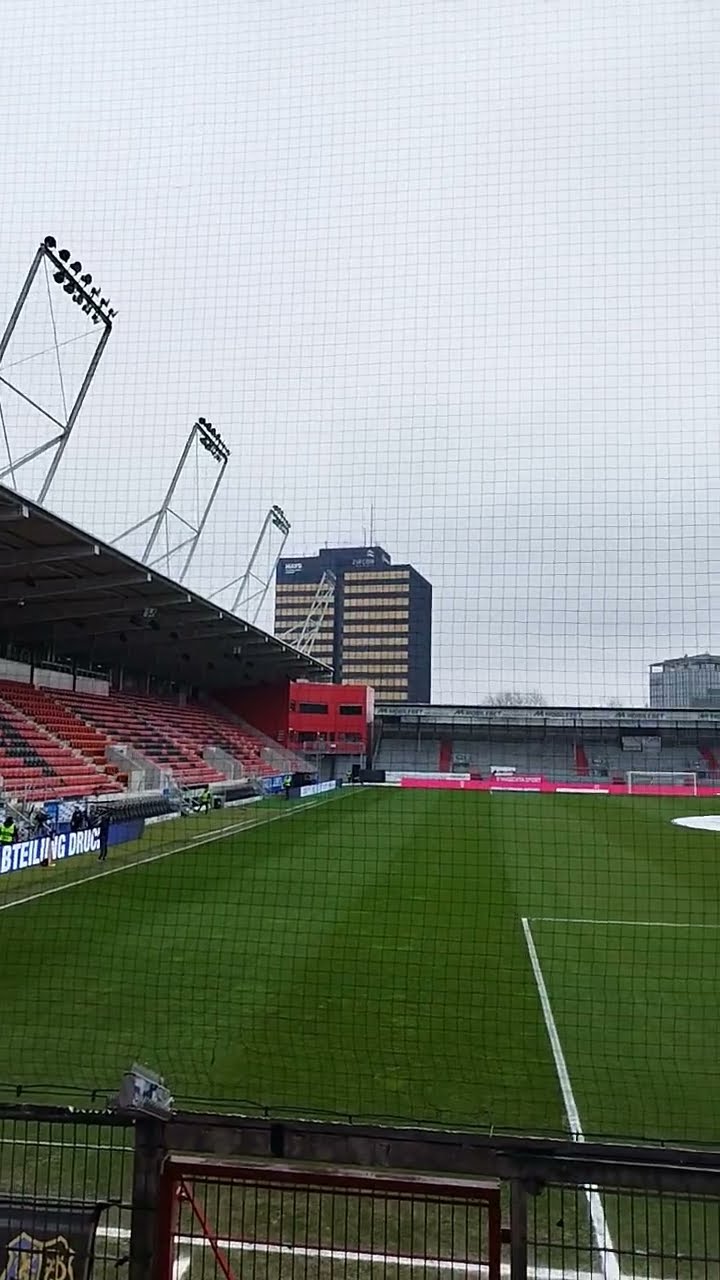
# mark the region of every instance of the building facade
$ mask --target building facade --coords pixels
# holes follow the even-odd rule
[[[299,625],[311,610],[321,581],[332,583],[332,593],[312,650],[312,656],[333,666],[336,683],[371,685],[382,701],[424,703],[430,702],[431,672],[432,585],[410,565],[393,565],[389,554],[381,547],[349,548],[325,548],[313,557],[280,559],[276,572],[275,631],[279,637]]]
[[[287,744],[295,750],[309,755],[318,754],[364,758],[369,755],[374,711],[374,693],[371,687],[364,685],[330,685],[299,681],[291,683],[289,694]]]
[[[707,653],[668,660],[652,664],[649,671],[650,706],[659,708],[690,707],[720,707],[720,657]]]

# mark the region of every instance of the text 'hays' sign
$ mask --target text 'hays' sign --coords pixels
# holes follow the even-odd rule
[[[50,860],[61,860],[82,854],[99,853],[101,845],[100,827],[96,826],[83,831],[62,833],[52,837],[40,837],[3,846],[0,846],[0,875],[35,866],[42,865]]]
[[[0,1198],[0,1280],[88,1280],[98,1219],[106,1205],[55,1202],[51,1204]]]

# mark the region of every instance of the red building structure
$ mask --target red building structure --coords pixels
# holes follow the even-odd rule
[[[222,697],[224,704],[251,724],[278,742],[302,754],[311,756],[350,757],[357,761],[370,756],[374,715],[374,690],[368,685],[335,684],[295,681],[278,684],[264,684],[225,692]]]
[[[298,751],[320,755],[350,756],[361,757],[369,754],[374,712],[374,690],[368,685],[323,684],[298,681],[290,684],[287,745]]]

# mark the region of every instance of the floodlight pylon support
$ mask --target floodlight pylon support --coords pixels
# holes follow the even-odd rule
[[[254,623],[260,614],[291,529],[291,524],[280,507],[275,503],[267,512],[246,568],[241,576],[230,581],[213,593],[209,598],[213,599],[237,585],[237,590],[231,608],[233,613],[237,613],[241,603],[246,607],[253,603],[252,617],[248,616],[247,620]],[[256,567],[262,554],[263,545],[269,537],[273,528],[281,534],[281,541],[276,551],[270,568],[266,576]]]
[[[201,416],[192,426],[169,486],[159,509],[125,531],[113,540],[114,544],[152,523],[152,527],[140,561],[149,566],[156,565],[189,547],[178,581],[182,582],[188,571],[223,479],[230,455],[229,449],[211,423]],[[203,447],[219,465],[215,480],[202,512],[195,525],[173,508],[173,500],[193,447],[196,443]],[[168,516],[172,516],[189,530],[189,535],[154,559],[150,558],[164,526],[167,530]]]
[[[43,503],[51,485],[112,330],[112,318],[117,312],[109,307],[109,300],[100,296],[100,288],[90,289],[91,276],[78,277],[83,266],[78,262],[68,265],[71,254],[65,249],[55,253],[56,241],[49,235],[37,250],[10,317],[0,339],[0,371],[4,356],[19,322],[33,284],[42,266],[55,268],[53,278],[93,322],[102,326],[102,332],[74,401],[63,423],[0,373],[0,388],[4,385],[59,429],[57,435],[14,459],[7,436],[0,397],[0,422],[5,439],[8,462],[0,471],[0,481],[9,476],[14,487],[16,472],[54,448],[55,453],[38,495],[38,502]],[[55,337],[55,350],[60,363],[59,346]],[[48,302],[53,316],[50,293]]]
[[[111,330],[109,326],[103,332],[83,381],[68,419],[66,427],[39,493],[38,500],[40,504],[44,502],[69,441],[73,429],[109,338]]]
[[[277,636],[280,640],[291,645],[302,653],[310,656],[320,632],[329,608],[334,599],[336,582],[336,575],[330,570],[326,568],[318,585],[306,617],[299,623]]]

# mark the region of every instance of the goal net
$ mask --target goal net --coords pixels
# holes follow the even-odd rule
[[[656,786],[681,788],[697,796],[697,773],[690,771],[631,771],[626,774],[628,793],[632,793],[643,787]]]

